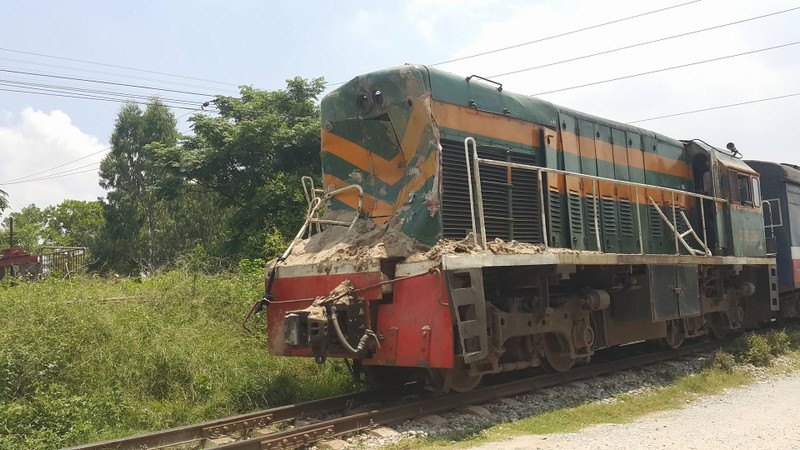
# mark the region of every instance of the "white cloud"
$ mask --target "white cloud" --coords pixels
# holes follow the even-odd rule
[[[17,211],[31,203],[41,207],[57,204],[66,199],[94,200],[104,192],[98,185],[98,164],[105,154],[106,145],[100,143],[96,137],[84,133],[74,125],[67,113],[57,110],[47,113],[26,107],[18,117],[7,112],[0,112],[0,188],[7,192],[12,209]],[[15,180],[47,178],[53,178],[23,183],[6,184]],[[75,175],[56,177],[72,172],[83,172]],[[88,155],[92,156],[75,161]],[[54,167],[69,163],[61,167]]]

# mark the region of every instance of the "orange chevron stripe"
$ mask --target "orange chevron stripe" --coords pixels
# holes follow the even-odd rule
[[[424,132],[432,122],[430,114],[430,99],[428,98],[415,102],[411,112],[409,120],[402,139],[401,146],[406,161],[410,161],[417,152],[420,140]]]
[[[365,193],[363,197],[362,211],[367,215],[370,216],[375,223],[382,224],[388,221],[389,217],[394,211],[393,205],[370,195]],[[324,180],[325,191],[328,192],[351,185],[351,183],[349,183],[329,174],[324,174]],[[334,198],[346,204],[354,209],[358,208],[358,193],[354,190],[348,190]]]
[[[395,210],[401,207],[403,203],[407,202],[409,199],[408,197],[411,192],[417,192],[435,173],[437,165],[438,153],[437,151],[432,151],[428,158],[424,162],[420,161],[422,164],[418,163],[418,167],[421,173],[413,178],[399,193],[394,206]],[[417,202],[422,200],[418,194],[417,197]]]
[[[364,148],[342,137],[323,129],[321,132],[322,144],[322,151],[332,154],[342,159],[388,184],[393,185],[402,179],[405,174],[405,170],[406,162],[402,152],[391,160],[386,160]]]

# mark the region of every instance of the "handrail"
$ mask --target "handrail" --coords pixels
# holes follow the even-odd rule
[[[483,205],[483,199],[481,190],[479,165],[483,164],[506,168],[518,169],[536,172],[539,186],[539,205],[542,223],[542,235],[545,248],[549,246],[546,223],[543,178],[542,173],[570,176],[592,181],[592,193],[594,210],[595,235],[598,251],[601,247],[598,201],[598,182],[604,182],[624,186],[633,187],[636,198],[636,210],[639,239],[639,251],[644,255],[644,247],[639,195],[639,189],[643,188],[661,192],[670,193],[673,221],[669,220],[658,207],[658,213],[674,232],[676,253],[680,253],[680,243],[692,254],[702,253],[707,256],[711,255],[707,242],[707,236],[703,200],[709,200],[715,203],[728,203],[725,199],[663,186],[652,185],[624,180],[619,180],[598,176],[533,165],[486,159],[478,157],[477,144],[474,138],[468,136],[465,140],[465,157],[467,161],[468,182],[470,186],[470,209],[474,234],[479,231],[482,238],[483,249],[487,247],[486,229],[484,220]],[[685,215],[680,211],[683,218],[687,223],[690,232],[701,245],[704,251],[697,250],[688,245],[677,228],[676,194],[693,198],[700,199],[701,218],[703,235],[702,241],[694,231]],[[469,172],[469,143],[472,143],[472,158],[478,209],[480,230],[476,229],[475,214],[473,206],[474,200],[472,196],[472,179]],[[658,204],[648,195],[649,199],[654,205]],[[477,246],[477,236],[474,240]]]
[[[474,203],[472,184],[472,178],[470,170],[469,157],[469,143],[471,142],[474,148],[476,148],[476,143],[475,138],[469,137],[464,140],[466,169],[468,185],[472,230],[474,245],[478,247],[478,235],[475,222]]]
[[[310,200],[305,222],[283,254],[280,256],[279,261],[285,260],[291,252],[296,242],[302,238],[310,224],[326,224],[348,226],[347,231],[343,234],[342,239],[350,232],[361,214],[363,203],[363,189],[360,185],[353,184],[331,191],[321,197],[314,197]],[[358,190],[358,206],[351,222],[321,219],[316,217],[320,209],[329,201],[336,196],[348,190]]]

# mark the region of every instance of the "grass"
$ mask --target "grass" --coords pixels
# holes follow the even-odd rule
[[[43,282],[0,285],[0,449],[51,449],[182,425],[284,404],[342,393],[353,389],[345,367],[336,361],[319,367],[311,360],[273,357],[267,352],[263,318],[257,318],[250,333],[240,326],[245,312],[263,293],[263,274],[259,271],[242,271],[230,274],[212,276],[172,272],[143,280],[84,278],[72,282],[50,279]]]
[[[649,413],[682,407],[687,403],[707,395],[719,394],[725,389],[751,384],[754,380],[750,370],[743,370],[747,365],[765,367],[767,374],[787,373],[800,368],[800,331],[791,328],[758,333],[748,333],[737,339],[732,346],[716,353],[709,366],[697,372],[682,376],[646,394],[634,395],[624,393],[615,395],[612,402],[581,402],[564,408],[551,410],[511,423],[500,423],[425,439],[408,439],[387,447],[387,449],[402,449],[423,448],[427,449],[464,448],[507,439],[512,436],[575,432],[592,425],[610,423],[618,424],[630,422]],[[780,362],[775,364],[776,356],[782,356]]]

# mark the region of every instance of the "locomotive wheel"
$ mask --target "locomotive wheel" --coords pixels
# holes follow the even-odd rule
[[[439,369],[431,370],[431,375],[433,379],[433,384],[444,392],[452,391],[461,393],[471,391],[479,385],[483,378],[483,374],[471,375],[468,368],[464,366],[463,361],[458,361],[459,357],[456,357],[457,362],[454,362],[454,367],[450,369]]]
[[[678,322],[674,320],[668,320],[666,328],[666,337],[659,339],[658,342],[662,349],[676,349],[681,346],[685,338],[684,334],[681,330]]]
[[[726,322],[724,316],[720,313],[713,313],[709,315],[707,325],[709,334],[716,339],[722,339],[726,336],[729,329],[725,322]]]
[[[574,366],[576,360],[572,358],[570,346],[565,337],[553,333],[549,333],[544,336],[543,343],[544,357],[541,362],[542,367],[548,372],[565,372]]]

